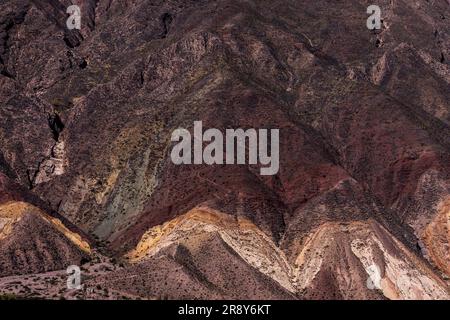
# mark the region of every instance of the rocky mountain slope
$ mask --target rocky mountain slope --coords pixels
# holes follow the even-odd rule
[[[161,1],[77,0],[82,16],[82,30],[68,30],[66,9],[72,2],[64,0],[8,0],[0,2],[0,277],[0,291],[45,298],[45,292],[31,289],[29,274],[35,274],[36,284],[52,277],[53,288],[47,297],[56,297],[64,291],[65,279],[46,272],[61,270],[72,264],[87,264],[90,269],[112,259],[106,271],[90,273],[81,292],[70,296],[82,298],[115,298],[344,299],[449,299],[450,255],[450,3],[445,0],[426,1],[378,0],[382,13],[382,30],[370,31],[366,26],[368,1],[229,0]],[[280,130],[280,171],[274,176],[260,176],[258,165],[174,165],[170,158],[171,134],[177,127],[192,129],[194,121],[203,121],[204,128],[275,128]]]

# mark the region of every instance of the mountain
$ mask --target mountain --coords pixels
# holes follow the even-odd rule
[[[48,272],[62,272],[72,264],[83,264],[89,275],[83,290],[70,296],[79,298],[280,299],[449,299],[450,266],[450,3],[446,1],[380,1],[382,29],[371,31],[366,27],[368,1],[228,0],[149,1],[79,0],[82,29],[68,30],[66,9],[72,2],[63,0],[6,0],[0,6],[0,250],[0,292],[9,294],[11,281],[20,282],[31,274],[41,274],[35,281],[45,281]],[[203,129],[279,129],[279,172],[271,176],[260,175],[261,165],[199,164],[175,165],[171,159],[171,135],[178,127],[193,132],[195,121],[202,121]],[[46,297],[45,293],[27,290],[27,297]],[[53,285],[64,291],[64,276]],[[102,272],[89,271],[105,265]]]
[[[0,193],[2,197],[0,203],[0,251],[1,255],[0,266],[0,277],[21,274],[38,273],[66,268],[71,265],[78,265],[90,261],[91,249],[88,238],[82,234],[78,233],[76,228],[67,223],[68,227],[63,223],[64,218],[54,213],[48,214],[38,207],[29,202],[25,202],[24,198],[11,193],[17,186],[0,173]],[[25,196],[26,191],[22,191]],[[31,196],[29,200],[33,201]]]

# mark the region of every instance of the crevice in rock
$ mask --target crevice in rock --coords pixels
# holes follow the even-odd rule
[[[375,44],[377,48],[380,48],[383,44],[382,40],[381,39],[377,39]]]
[[[35,172],[32,174],[30,169],[27,169],[26,174],[27,174],[28,186],[29,190],[32,190],[34,186],[34,182],[33,182],[36,175],[36,172]]]
[[[15,77],[9,72],[8,71],[6,68],[6,66],[3,66],[3,68],[0,72],[0,74],[11,79],[15,80]]]
[[[144,83],[145,81],[144,72],[143,69],[140,73],[140,85],[142,86]]]
[[[441,63],[445,63],[446,60],[443,52],[441,52],[441,56],[440,61]]]
[[[42,160],[38,162],[36,170],[33,170],[27,169],[27,175],[29,187],[29,190],[33,190],[35,186],[35,183],[37,176],[39,173],[41,166],[44,161],[45,160]]]
[[[54,140],[57,141],[59,140],[59,136],[62,131],[63,131],[64,127],[64,125],[61,119],[57,113],[55,113],[48,116],[48,124],[52,132]]]
[[[79,46],[80,45],[83,38],[78,32],[76,36],[72,35],[75,33],[70,33],[66,32],[64,36],[63,40],[68,47],[72,49]]]
[[[163,32],[160,37],[161,38],[163,39],[166,38],[169,32],[170,26],[173,21],[173,16],[169,13],[164,13],[161,18],[162,23],[163,27]]]
[[[0,43],[0,46],[1,44],[3,48],[3,52],[1,56],[0,57],[2,61],[4,64],[6,59],[2,58],[7,55],[9,50],[8,46],[8,42],[10,37],[10,32],[11,30],[14,26],[14,24],[12,20],[11,20],[7,22],[4,28],[4,35],[2,39],[1,38],[2,43]]]
[[[81,63],[79,65],[80,69],[85,69],[88,65],[87,61],[84,59],[82,59]]]

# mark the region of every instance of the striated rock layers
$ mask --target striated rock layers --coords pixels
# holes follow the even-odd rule
[[[377,1],[382,11],[382,29],[374,32],[366,28],[368,1],[229,0],[165,1],[76,0],[82,12],[82,30],[66,30],[66,9],[72,2],[64,0],[8,0],[0,2],[0,278],[0,293],[11,293],[10,283],[36,273],[43,282],[48,272],[64,271],[71,264],[94,264],[113,258],[110,269],[87,277],[81,298],[108,298],[106,291],[129,298],[302,299],[448,299],[450,270],[450,6],[448,1]],[[174,165],[170,159],[171,135],[176,128],[190,128],[195,121],[202,121],[204,128],[280,129],[279,172],[273,176],[260,176],[260,165]],[[27,290],[26,295],[43,297]]]

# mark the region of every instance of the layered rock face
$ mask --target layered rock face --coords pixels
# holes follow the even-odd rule
[[[380,0],[382,29],[370,32],[366,26],[368,1],[229,0],[161,1],[77,0],[81,13],[81,30],[68,30],[66,8],[73,3],[63,0],[8,0],[0,3],[0,275],[0,292],[10,292],[7,278],[66,269],[68,265],[99,262],[114,257],[110,271],[88,277],[82,298],[109,298],[103,289],[133,298],[296,299],[449,299],[450,266],[450,4],[445,0],[428,1]],[[192,129],[194,121],[202,121],[205,128],[279,129],[279,173],[262,177],[258,165],[175,165],[170,158],[172,132],[179,127]],[[100,292],[87,289],[101,286]]]

